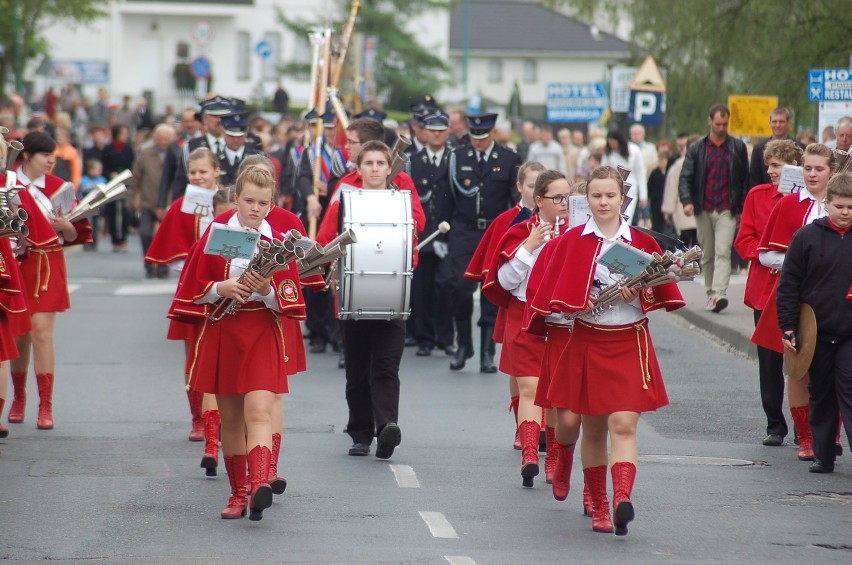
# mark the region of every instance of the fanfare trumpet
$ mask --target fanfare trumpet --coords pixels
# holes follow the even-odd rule
[[[265,278],[271,276],[278,271],[285,269],[289,263],[295,260],[303,259],[306,253],[302,247],[295,244],[301,238],[301,234],[296,230],[290,230],[285,236],[283,241],[275,239],[270,242],[263,240],[258,241],[258,252],[252,257],[246,270],[238,279],[241,284],[245,279],[245,272],[256,272]],[[223,297],[215,303],[212,311],[207,318],[214,322],[221,320],[224,316],[235,313],[242,304],[235,299]]]
[[[29,230],[25,223],[29,216],[26,211],[13,205],[17,194],[23,187],[17,185],[16,174],[12,171],[6,171],[6,183],[5,187],[0,188],[0,238],[21,236],[25,238],[29,234]],[[9,151],[13,151],[17,149],[12,148],[10,143]],[[20,143],[15,141],[11,143]]]
[[[6,148],[5,155],[0,162],[0,172],[7,174],[8,169],[13,165],[24,148],[22,143],[16,139],[6,143]],[[8,132],[7,130],[3,135]]]
[[[393,179],[401,172],[405,169],[410,157],[404,152],[412,143],[411,139],[401,135],[397,139],[391,151],[391,156],[390,171],[388,175],[388,184],[389,188],[398,190],[398,187],[393,183]]]
[[[638,275],[607,286],[595,298],[591,309],[564,315],[568,319],[574,319],[580,316],[590,314],[597,317],[622,299],[621,292],[623,288],[634,289],[645,289],[667,283],[691,280],[700,272],[700,260],[703,254],[701,247],[695,246],[686,250],[679,250],[675,252],[667,251],[662,255],[654,252],[652,262]]]
[[[123,183],[133,176],[130,170],[125,170],[118,174],[105,185],[99,184],[86,195],[80,201],[68,215],[67,219],[73,223],[98,213],[100,207],[121,197],[126,193],[127,189]]]
[[[300,279],[322,273],[322,266],[329,263],[335,262],[346,254],[346,246],[357,242],[357,238],[352,230],[348,229],[324,246],[303,238],[301,241],[310,243],[311,245],[304,258],[300,259],[297,263]]]

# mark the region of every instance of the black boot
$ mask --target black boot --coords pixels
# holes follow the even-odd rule
[[[470,320],[456,321],[457,329],[457,334],[458,348],[453,358],[450,363],[450,369],[456,371],[465,368],[466,360],[474,356],[472,341],[472,329]]]
[[[493,325],[482,325],[481,330],[481,354],[480,373],[487,373],[489,374],[497,372],[497,368],[494,363],[495,348],[495,344],[492,338],[493,332]]]

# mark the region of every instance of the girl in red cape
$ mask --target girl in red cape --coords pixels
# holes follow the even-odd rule
[[[220,169],[218,158],[206,146],[194,149],[187,159],[187,166],[189,185],[210,191],[210,206],[183,212],[184,197],[176,199],[166,213],[155,234],[145,258],[146,263],[168,266],[180,274],[191,248],[211,223],[215,215],[213,197],[219,187]],[[207,440],[205,454],[200,465],[206,469],[208,476],[215,476],[218,462],[219,414],[213,395],[205,398],[200,392],[188,389],[187,394],[192,420],[191,430],[188,439],[194,441]],[[185,341],[185,385],[189,379],[189,371],[194,359],[194,345],[197,335],[197,326],[192,318],[174,317],[170,320],[167,340]]]
[[[221,516],[225,518],[241,518],[249,507],[251,520],[262,520],[262,512],[271,505],[273,492],[269,483],[272,454],[272,411],[276,395],[288,392],[286,365],[287,346],[280,321],[281,316],[304,317],[304,303],[298,288],[298,274],[294,263],[270,277],[246,270],[248,260],[235,259],[227,263],[221,256],[205,254],[201,242],[193,248],[177,290],[172,310],[202,318],[196,348],[197,354],[191,369],[189,386],[204,393],[215,394],[221,415],[223,453],[231,487],[231,497]],[[235,189],[237,210],[221,217],[230,226],[258,230],[264,240],[282,239],[283,235],[272,228],[266,220],[274,195],[275,177],[259,167],[250,167],[238,176]],[[207,318],[221,299],[235,300],[242,306],[234,313],[214,322]],[[246,466],[248,462],[251,502],[246,499]]]
[[[537,175],[533,191],[534,213],[531,218],[511,227],[501,239],[482,288],[483,293],[503,311],[505,323],[500,361],[500,370],[516,380],[520,397],[518,415],[522,453],[521,474],[524,486],[533,487],[533,477],[539,474],[538,457],[539,437],[541,429],[541,408],[535,405],[535,395],[546,347],[544,336],[522,331],[529,275],[546,242],[554,236],[554,226],[567,218],[570,186],[564,175],[558,171],[547,170]],[[547,483],[552,482],[552,470],[546,470]],[[547,434],[551,444],[553,428],[549,427]]]
[[[655,410],[669,403],[648,329],[647,312],[661,308],[672,310],[683,306],[684,302],[676,284],[670,283],[646,290],[621,288],[622,300],[598,315],[589,313],[599,290],[619,281],[604,266],[596,263],[597,257],[618,241],[650,253],[662,253],[654,238],[630,227],[619,214],[624,198],[624,184],[619,173],[611,167],[600,167],[591,173],[587,182],[587,197],[593,217],[584,225],[573,228],[557,240],[551,261],[552,267],[544,276],[530,307],[541,317],[559,313],[576,316],[572,338],[563,353],[548,390],[548,400],[555,406],[581,415],[583,431],[581,449],[585,480],[591,494],[593,531],[612,532],[613,528],[606,491],[607,439],[611,440],[614,522],[616,535],[626,535],[628,523],[635,517],[630,498],[635,477],[638,454],[636,430],[641,412]]]
[[[19,357],[11,362],[11,371],[15,394],[9,413],[9,422],[20,423],[24,420],[26,400],[26,382],[31,350],[40,400],[37,429],[52,429],[54,425],[52,410],[52,395],[54,383],[55,353],[53,334],[56,314],[71,308],[63,247],[92,242],[92,230],[88,220],[72,223],[64,217],[70,210],[57,209],[50,199],[68,188],[64,180],[49,173],[55,164],[54,152],[57,144],[45,132],[29,132],[22,141],[24,147],[17,172],[17,185],[26,188],[18,193],[20,205],[28,214],[27,225],[29,232],[24,244],[16,250],[32,330],[16,337]],[[6,183],[3,175],[0,183]]]
[[[743,259],[750,261],[744,299],[745,304],[753,309],[756,326],[777,282],[778,272],[761,264],[758,257],[758,248],[771,212],[784,195],[777,191],[784,165],[798,165],[802,159],[802,149],[793,140],[773,140],[766,144],[763,157],[771,183],[753,186],[747,194],[734,247]],[[763,409],[767,419],[766,435],[762,445],[781,446],[789,428],[783,414],[784,382],[782,353],[758,345],[759,382]]]
[[[782,354],[783,350],[782,338],[778,323],[776,301],[776,292],[779,273],[783,264],[785,253],[795,232],[827,214],[824,202],[827,184],[835,171],[834,152],[823,144],[811,144],[805,150],[803,156],[803,168],[805,189],[796,194],[787,195],[778,202],[769,217],[758,247],[759,262],[773,272],[772,287],[751,341],[760,347]],[[799,443],[797,457],[803,461],[813,461],[812,436],[809,420],[809,408],[810,396],[808,390],[809,380],[807,376],[797,380],[787,380],[787,394],[795,431]]]

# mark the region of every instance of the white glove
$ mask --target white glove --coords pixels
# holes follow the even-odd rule
[[[433,247],[434,253],[441,259],[445,258],[448,254],[448,247],[447,243],[442,242],[438,241],[433,241]]]

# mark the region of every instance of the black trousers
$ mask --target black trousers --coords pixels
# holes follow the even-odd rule
[[[783,405],[785,382],[783,371],[783,354],[758,346],[759,384],[762,404],[767,420],[766,434],[777,434],[784,438],[788,433],[788,426],[783,411]],[[755,327],[761,315],[762,311],[754,310]]]
[[[309,334],[309,340],[311,344],[320,344],[337,343],[339,339],[338,323],[334,314],[334,300],[333,295],[330,291],[315,292],[309,289],[304,295],[306,307],[306,324]]]
[[[349,410],[347,432],[355,443],[371,444],[373,437],[388,423],[398,423],[399,395],[400,391],[399,370],[405,339],[405,323],[401,320],[347,320],[342,322],[344,343],[346,386],[346,398]]]
[[[126,243],[128,232],[128,212],[126,208],[124,199],[120,199],[106,204],[103,208],[103,214],[107,221],[109,231],[113,245],[120,245]]]
[[[478,283],[465,278],[464,274],[469,263],[484,232],[480,230],[475,230],[462,225],[450,232],[449,245],[449,256],[445,259],[446,267],[442,265],[438,280],[447,283],[453,298],[453,318],[457,321],[471,320],[473,312],[473,294],[477,291]],[[494,326],[498,309],[495,305],[481,295],[479,326]]]
[[[432,252],[422,252],[419,256],[419,262],[411,284],[411,315],[409,322],[408,333],[415,336],[420,347],[432,348],[436,346],[442,349],[452,346],[454,339],[452,308],[452,296],[446,284],[441,284],[437,277],[439,267],[443,261]]]
[[[809,417],[813,438],[813,448],[816,458],[825,463],[833,463],[835,459],[835,443],[838,421],[838,408],[841,413],[848,440],[852,446],[852,337],[834,342],[817,341],[814,356],[809,373],[810,413]]]

